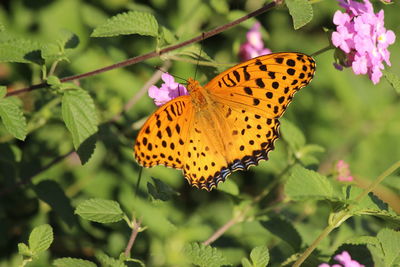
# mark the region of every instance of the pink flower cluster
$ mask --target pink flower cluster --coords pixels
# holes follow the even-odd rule
[[[341,160],[337,163],[336,168],[338,174],[337,179],[337,180],[343,182],[350,182],[354,180],[354,179],[351,175],[349,167],[349,164],[342,160]]]
[[[365,266],[352,259],[350,255],[347,251],[343,251],[342,253],[335,256],[334,259],[341,264],[328,265],[330,264],[324,263],[319,265],[318,267],[363,267]]]
[[[375,14],[372,5],[369,0],[364,0],[363,3],[352,0],[338,0],[343,8],[345,8],[346,12],[336,11],[332,22],[337,26],[336,30],[332,35],[332,41],[333,45],[339,48],[345,53],[346,57],[339,60],[340,65],[347,67],[351,66],[355,74],[367,74],[374,84],[378,83],[382,75],[381,69],[384,69],[383,61],[390,66],[391,64],[389,59],[390,54],[387,49],[389,45],[393,44],[395,40],[395,35],[393,31],[384,29],[384,11],[382,10]]]
[[[239,56],[241,60],[242,61],[246,61],[258,56],[267,54],[271,54],[271,50],[267,48],[264,48],[264,43],[262,39],[261,32],[260,33],[261,24],[258,22],[253,25],[253,27],[247,32],[246,37],[247,41],[240,46],[239,52]]]
[[[169,101],[179,96],[184,95],[188,95],[187,89],[182,85],[174,81],[174,77],[167,73],[163,73],[161,77],[164,82],[161,86],[160,88],[154,85],[149,88],[148,93],[151,98],[153,98],[154,101],[157,106],[161,106],[168,102]]]

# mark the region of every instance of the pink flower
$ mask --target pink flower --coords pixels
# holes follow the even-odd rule
[[[354,180],[354,179],[351,175],[350,171],[349,166],[345,161],[341,160],[339,160],[339,161],[336,165],[336,169],[338,174],[337,179],[338,181],[345,182],[350,182]]]
[[[337,10],[333,18],[333,22],[336,26],[336,31],[332,33],[332,44],[341,50],[344,55],[335,57],[338,63],[344,67],[352,67],[354,73],[358,75],[363,74],[367,74],[374,84],[378,83],[382,75],[382,71],[384,68],[383,62],[390,66],[390,53],[387,49],[389,45],[393,44],[395,40],[395,35],[393,31],[384,29],[384,11],[382,10],[375,14],[371,3],[367,0],[362,3],[352,0],[338,0],[340,6],[346,9],[346,13]],[[338,69],[336,62],[335,67]]]
[[[262,38],[260,30],[261,26],[262,25],[258,22],[253,25],[253,26],[247,33],[246,35],[247,41],[240,46],[239,52],[239,56],[241,60],[242,61],[246,61],[255,57],[271,53],[271,50],[267,48],[264,48],[264,44]]]
[[[343,251],[342,253],[335,256],[334,259],[341,264],[335,264],[331,266],[329,264],[325,263],[319,265],[318,267],[363,267],[365,266],[361,264],[354,260],[352,260],[350,255],[347,251]]]
[[[148,93],[151,98],[153,98],[154,101],[157,106],[161,106],[168,102],[169,101],[179,96],[184,95],[188,95],[187,89],[182,85],[174,81],[174,77],[167,73],[163,73],[161,77],[164,82],[161,86],[160,88],[159,88],[155,86],[154,85],[149,88]]]

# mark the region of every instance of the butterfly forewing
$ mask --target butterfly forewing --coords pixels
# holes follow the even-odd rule
[[[193,119],[193,111],[192,104],[190,100],[190,96],[182,96],[172,100],[160,107],[157,111],[152,114],[143,126],[139,133],[134,147],[136,159],[142,166],[147,167],[158,165],[164,165],[169,167],[183,169],[184,153],[186,145],[186,140],[188,137],[189,126]]]
[[[237,107],[253,111],[255,113],[267,116],[271,118],[279,118],[293,98],[293,94],[309,83],[313,77],[315,70],[315,62],[311,57],[300,53],[275,53],[258,57],[233,67],[222,73],[209,82],[205,87],[213,95],[217,101],[221,101]]]

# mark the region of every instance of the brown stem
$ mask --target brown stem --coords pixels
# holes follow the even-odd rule
[[[134,222],[134,226],[132,229],[129,241],[128,242],[127,246],[124,253],[126,257],[130,257],[130,253],[134,243],[139,231],[141,223],[142,223],[142,219],[139,219],[138,223],[134,218],[133,224]]]
[[[128,59],[124,61],[85,73],[71,76],[60,79],[61,82],[65,82],[79,79],[84,78],[102,73],[111,70],[118,68],[123,67],[137,63],[166,53],[183,47],[188,45],[208,38],[222,32],[235,26],[248,19],[263,13],[279,4],[281,4],[280,3],[272,2],[240,18],[236,20],[199,35],[191,39],[178,44],[167,47],[158,51],[154,51],[143,55]],[[42,83],[40,84],[32,85],[32,86],[8,92],[6,96],[11,96],[41,88],[46,87],[48,83]]]

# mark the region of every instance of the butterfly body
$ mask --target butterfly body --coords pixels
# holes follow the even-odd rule
[[[279,118],[283,113],[297,91],[311,81],[315,70],[315,61],[310,57],[300,53],[277,53],[258,57],[235,66],[218,75],[203,87],[196,80],[189,78],[188,86],[189,95],[177,97],[160,107],[148,120],[144,125],[138,135],[135,146],[135,156],[141,166],[150,167],[156,165],[162,165],[183,170],[184,176],[193,186],[203,189],[210,190],[215,187],[231,173],[237,170],[245,170],[253,165],[257,165],[260,160],[267,160],[267,153],[274,148],[274,142],[278,138]]]

